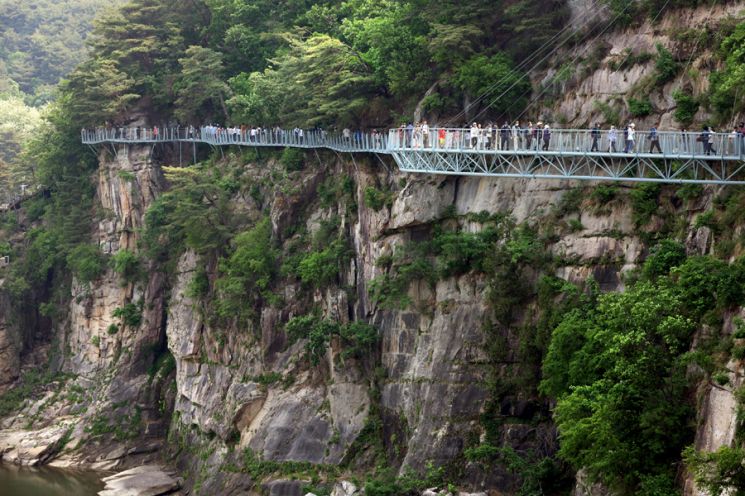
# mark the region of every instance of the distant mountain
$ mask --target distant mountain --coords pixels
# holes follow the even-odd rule
[[[85,58],[86,52],[85,40],[92,27],[92,21],[96,14],[107,6],[118,3],[105,0],[31,0],[24,2],[17,2],[9,0],[0,0],[0,89],[8,85],[8,79],[15,80],[25,94],[36,96],[30,100],[39,103],[48,100],[55,84]]]

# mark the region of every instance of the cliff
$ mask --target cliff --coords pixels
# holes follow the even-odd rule
[[[732,188],[685,186],[643,187],[618,184],[406,175],[380,157],[224,149],[197,166],[174,168],[181,151],[161,145],[99,148],[93,224],[80,226],[94,251],[83,252],[101,270],[58,274],[46,286],[65,290],[18,301],[19,287],[9,287],[0,267],[0,391],[18,386],[0,401],[0,460],[7,462],[119,470],[157,462],[172,466],[194,494],[328,494],[341,479],[362,485],[368,477],[394,494],[402,488],[453,487],[493,494],[516,494],[535,483],[546,493],[607,494],[611,491],[559,461],[554,399],[537,391],[552,332],[575,303],[598,292],[620,292],[634,282],[655,244],[670,237],[684,242],[686,256],[713,255],[730,263],[742,254],[742,196]],[[589,44],[563,50],[549,65],[530,74],[535,86],[546,92],[528,113],[569,127],[629,120],[628,98],[648,99],[652,110],[636,118],[638,127],[657,122],[663,127],[677,127],[674,89],[704,95],[714,62],[695,40],[711,37],[745,6],[741,1],[673,11],[658,22],[611,32]],[[706,349],[712,338],[743,345],[737,334],[741,308],[729,308],[696,328],[691,353],[705,349],[722,368],[716,376],[690,364],[692,418],[689,442],[711,452],[736,441],[743,371],[740,359],[726,351]],[[23,210],[17,222],[0,227],[14,232],[13,245],[33,253],[34,223]],[[680,70],[663,84],[653,83],[658,43],[674,54]],[[702,494],[678,459],[676,484],[688,494]],[[572,2],[574,26],[580,26],[588,2]],[[699,106],[692,122],[704,122],[711,116]]]
[[[462,487],[513,492],[519,487],[521,476],[503,466],[488,470],[464,457],[464,450],[496,432],[501,444],[542,457],[552,457],[558,447],[548,401],[535,391],[540,358],[524,351],[548,309],[531,289],[543,273],[583,286],[591,276],[603,291],[622,291],[624,275],[646,257],[652,233],[665,229],[663,216],[678,217],[691,254],[710,252],[716,244],[708,227],[693,227],[695,216],[709,208],[717,192],[707,188],[694,200],[678,203],[671,188],[660,193],[661,213],[640,231],[625,187],[614,187],[614,197],[603,205],[590,197],[591,185],[554,182],[400,175],[388,164],[367,158],[344,159],[330,155],[308,156],[304,170],[290,173],[274,155],[247,160],[231,154],[214,167],[238,173],[243,185],[231,197],[229,210],[240,213],[240,229],[251,229],[265,214],[270,221],[272,243],[285,260],[319,240],[328,245],[337,235],[348,247],[339,274],[319,287],[285,272],[271,285],[273,295],[255,306],[249,293],[243,304],[256,310],[248,320],[219,322],[210,316],[204,295],[195,295],[194,278],[206,277],[212,287],[218,275],[217,261],[185,249],[170,269],[142,257],[141,275],[129,280],[111,267],[91,284],[73,282],[68,314],[56,332],[63,375],[40,400],[27,402],[17,414],[3,421],[3,459],[32,464],[54,459],[54,464],[113,469],[163,458],[176,465],[194,490],[227,494],[260,482],[276,494],[292,494],[304,483],[281,480],[289,476],[310,481],[317,477],[353,477],[382,460],[401,473],[442,466]],[[551,265],[536,262],[517,266],[516,280],[469,269],[427,281],[425,274],[404,286],[400,305],[383,305],[370,284],[393,272],[392,262],[415,243],[433,239],[440,228],[478,234],[494,219],[512,233],[531,228]],[[101,151],[97,197],[104,211],[92,235],[105,253],[139,252],[146,211],[167,184],[148,147],[120,147],[115,155]],[[332,338],[316,365],[308,359],[305,340],[290,339],[285,329],[290,318],[314,313],[342,324],[359,320],[376,326],[379,342],[364,356],[349,356],[341,337]],[[733,381],[726,387],[701,386],[697,445],[710,450],[729,442],[734,434],[736,402],[732,393],[742,376],[738,361],[729,363]],[[514,284],[515,298],[507,303],[512,317],[494,322],[494,294],[496,284]],[[140,309],[141,318],[129,323],[117,310],[132,305]],[[169,443],[155,455],[166,435]],[[370,201],[375,191],[384,200]],[[732,331],[732,315],[725,327]]]

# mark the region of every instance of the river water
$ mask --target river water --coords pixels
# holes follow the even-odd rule
[[[21,468],[0,464],[0,496],[95,496],[104,486],[100,479],[101,475],[94,472],[82,472],[44,468],[37,469],[31,468]]]

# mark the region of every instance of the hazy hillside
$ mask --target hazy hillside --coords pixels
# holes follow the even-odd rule
[[[7,0],[0,0],[0,93],[4,84],[1,79],[8,78],[17,82],[22,91],[30,95],[37,95],[39,100],[46,100],[56,83],[87,57],[85,41],[91,28],[94,16],[103,8],[118,3],[105,0],[33,0],[22,2]]]

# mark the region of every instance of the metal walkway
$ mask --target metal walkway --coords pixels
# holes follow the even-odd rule
[[[593,151],[593,137],[590,130],[553,129],[546,141],[541,130],[535,138],[524,130],[514,133],[497,128],[484,130],[432,128],[427,133],[419,129],[392,129],[386,133],[372,132],[327,133],[316,130],[308,131],[271,129],[247,130],[204,127],[200,129],[180,128],[100,128],[81,131],[82,142],[87,145],[114,144],[203,143],[216,146],[285,147],[312,149],[328,149],[343,153],[370,153],[391,155],[402,172],[521,178],[534,178],[706,184],[745,184],[745,143],[741,134],[729,133],[711,133],[708,154],[701,140],[701,133],[657,132],[659,148],[650,153],[651,142],[648,132],[637,131],[633,148],[627,148],[623,131],[618,130],[616,141],[604,130],[598,138],[598,151]]]

